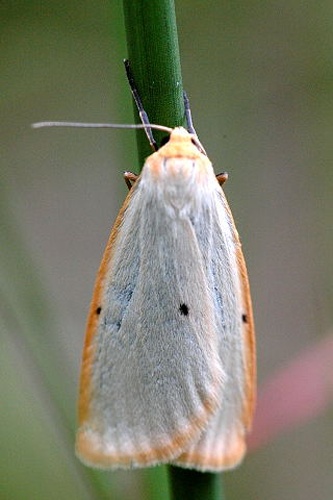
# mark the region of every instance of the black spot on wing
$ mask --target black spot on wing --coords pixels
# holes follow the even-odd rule
[[[184,303],[181,303],[179,307],[179,312],[180,310],[181,315],[187,316],[189,314],[189,310],[188,306]]]
[[[242,322],[244,323],[248,323],[248,318],[247,314],[242,314]]]

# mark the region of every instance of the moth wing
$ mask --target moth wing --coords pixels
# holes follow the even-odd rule
[[[105,252],[97,280],[89,317],[82,366],[79,411],[80,426],[77,434],[76,451],[81,460],[89,465],[104,468],[143,466],[169,461],[182,453],[193,441],[197,441],[217,408],[224,376],[218,353],[218,341],[214,325],[206,320],[214,315],[203,256],[197,242],[192,224],[188,218],[174,219],[164,207],[153,188],[143,193],[140,179],[130,193],[118,217]]]
[[[210,286],[213,294],[215,317],[219,332],[219,353],[222,366],[228,376],[220,392],[220,406],[197,442],[192,445],[174,461],[175,464],[204,471],[218,471],[235,467],[242,459],[246,451],[245,436],[251,425],[254,410],[255,390],[255,349],[254,326],[248,277],[245,263],[238,236],[230,210],[222,190],[215,200],[215,207],[211,212],[216,215],[214,223],[212,252],[206,273],[210,276]]]

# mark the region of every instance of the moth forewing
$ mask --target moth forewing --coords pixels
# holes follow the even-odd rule
[[[79,411],[79,426],[76,445],[77,454],[85,464],[100,468],[139,467],[169,462],[202,470],[221,470],[235,466],[245,453],[245,434],[252,417],[254,396],[254,332],[247,274],[237,233],[228,205],[213,172],[211,163],[192,141],[192,136],[181,127],[171,131],[170,141],[147,159],[141,175],[132,188],[118,216],[105,251],[97,278],[88,321],[82,366]]]

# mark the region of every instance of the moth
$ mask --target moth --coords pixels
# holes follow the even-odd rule
[[[152,137],[152,128],[144,111],[131,74],[127,68],[130,83],[147,135],[155,150],[146,160],[139,177],[127,174],[127,180],[132,186],[115,222],[98,273],[89,314],[82,361],[79,401],[79,426],[76,439],[76,454],[86,465],[105,469],[143,467],[164,463],[169,463],[202,471],[219,471],[234,467],[241,462],[246,450],[245,439],[253,418],[256,388],[255,335],[248,275],[237,230],[221,185],[226,179],[226,175],[215,176],[212,165],[194,130],[187,99],[185,105],[188,129],[159,127],[169,133],[169,141],[158,149]]]

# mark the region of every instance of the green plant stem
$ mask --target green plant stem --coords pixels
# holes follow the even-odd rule
[[[150,122],[174,127],[184,124],[184,104],[176,21],[174,0],[123,0],[128,51],[128,57],[139,93]],[[172,499],[177,500],[187,499],[214,500],[221,500],[223,496],[220,475],[205,473],[174,467],[169,467],[169,475]],[[137,135],[139,161],[142,166],[146,157],[152,153],[144,132],[140,130]],[[162,134],[154,131],[154,135],[158,144]],[[140,121],[136,111],[136,122]]]
[[[169,466],[169,478],[171,489],[171,500],[191,499],[192,500],[218,500],[216,499],[223,500],[224,496],[222,486],[221,474],[208,473],[204,473],[193,470],[182,469],[177,467]]]
[[[128,51],[128,57],[144,108],[148,115],[150,122],[171,127],[179,126],[184,124],[184,113],[183,92],[176,22],[175,9],[173,0],[123,0]],[[138,152],[141,167],[146,157],[152,153],[144,132],[141,130],[137,132]],[[164,134],[154,130],[154,135],[158,144]],[[137,112],[135,111],[136,121],[140,122]]]

